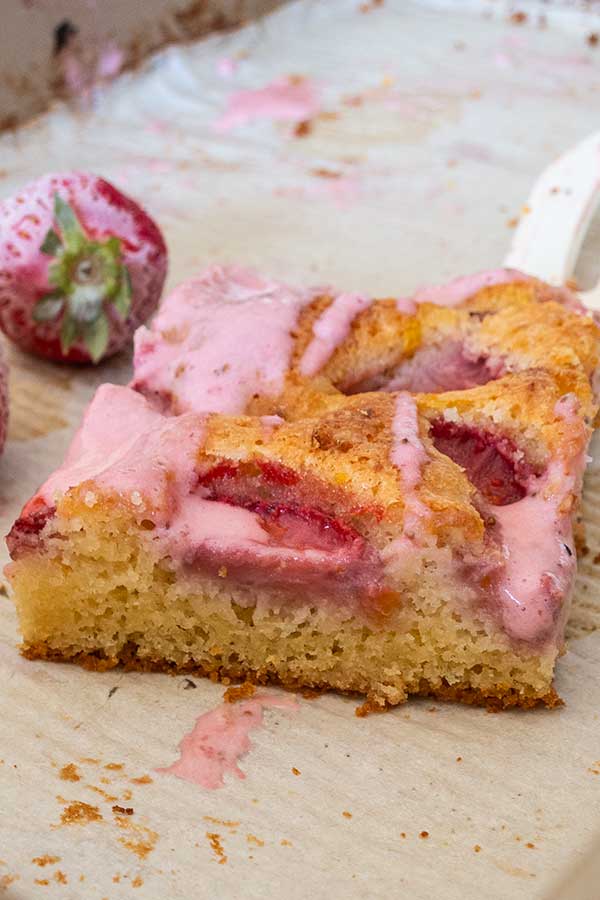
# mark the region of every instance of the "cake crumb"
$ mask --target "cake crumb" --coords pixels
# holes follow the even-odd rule
[[[292,773],[296,776],[300,776],[301,774],[300,770],[295,767],[292,767],[291,769]]]
[[[292,842],[286,839],[281,839],[280,844],[282,846],[289,847],[293,847]]]
[[[310,120],[305,120],[297,123],[293,131],[294,136],[299,137],[306,137],[311,133],[312,129],[312,124]]]
[[[419,835],[419,836],[421,839],[425,839],[429,838],[429,832],[427,831],[421,831]]]
[[[481,852],[481,846],[477,844],[473,847],[474,852],[477,853]]]
[[[120,814],[127,815],[129,816],[134,814],[134,809],[131,807],[123,807],[119,805],[112,805],[112,812]]]
[[[342,812],[342,816],[348,819],[350,819],[352,818],[352,814],[348,811],[346,811],[346,810]]]
[[[220,825],[227,828],[237,828],[241,824],[240,821],[234,820],[225,820],[221,819],[208,815],[204,815],[203,820],[208,823]]]
[[[406,833],[401,831],[400,836],[402,839],[406,839]]]
[[[75,764],[74,763],[70,763],[65,765],[60,769],[59,776],[62,780],[76,782],[81,780],[81,776]]]
[[[265,844],[264,840],[259,839],[259,838],[252,834],[247,834],[246,838],[249,845],[250,844],[259,847],[263,847]]]
[[[251,698],[256,693],[256,686],[249,681],[245,681],[244,684],[228,687],[223,694],[223,701],[226,703],[235,703],[239,701]]]
[[[461,756],[457,756],[456,758],[456,762],[462,762],[462,758]]]
[[[123,769],[125,765],[118,763],[109,763],[104,766],[105,769],[113,771],[119,771]]]
[[[535,844],[531,842],[527,842],[525,845],[526,847],[530,849],[534,849],[535,848]]]
[[[34,883],[41,886],[45,886],[49,885],[49,880],[47,879],[34,879]]]
[[[143,885],[143,881],[141,877],[138,875],[131,881],[131,886],[135,888],[139,887]]]
[[[219,864],[225,864],[228,858],[224,851],[221,841],[221,836],[217,833],[206,832],[206,836]]]
[[[100,821],[103,817],[99,811],[99,808],[82,801],[75,801],[68,804],[64,809],[61,815],[61,822],[63,825],[80,824],[86,824],[91,822]]]
[[[52,865],[60,861],[62,857],[46,854],[45,855],[32,858],[32,863],[38,866],[43,867],[47,865]]]
[[[522,11],[516,11],[510,15],[510,21],[512,24],[519,25],[526,23],[528,17],[526,13]]]
[[[56,882],[62,884],[67,884],[68,882],[67,876],[60,870],[56,870],[53,877]]]
[[[147,774],[142,776],[131,778],[130,781],[131,783],[140,785],[153,783],[152,777]]]
[[[593,47],[597,46],[600,40],[599,33],[593,32],[587,36],[586,41],[589,46]]]

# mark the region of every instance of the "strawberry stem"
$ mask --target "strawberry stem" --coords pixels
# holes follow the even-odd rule
[[[33,310],[33,318],[37,323],[50,322],[62,316],[60,335],[62,352],[66,354],[78,338],[83,341],[93,361],[97,362],[105,354],[110,334],[110,323],[106,314],[109,304],[113,306],[119,316],[125,320],[131,308],[132,288],[129,271],[122,261],[121,239],[113,235],[104,240],[93,240],[86,233],[70,204],[54,193],[54,216],[60,235],[53,228],[48,231],[40,248],[41,252],[53,258],[48,269],[48,280],[54,289],[38,301]]]

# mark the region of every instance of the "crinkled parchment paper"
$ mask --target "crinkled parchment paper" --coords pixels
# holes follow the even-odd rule
[[[559,664],[558,687],[567,705],[555,712],[493,714],[457,706],[415,701],[384,715],[355,719],[355,701],[331,695],[300,703],[299,712],[269,711],[242,766],[248,776],[212,793],[153,771],[175,760],[177,743],[201,713],[219,703],[223,689],[209,682],[157,675],[85,672],[74,667],[28,662],[18,656],[16,619],[9,600],[2,600],[0,615],[0,886],[10,898],[237,898],[268,897],[541,898],[600,826],[600,603],[599,468],[592,464],[585,489],[589,552],[582,561],[568,653]],[[108,89],[88,112],[57,107],[30,126],[0,139],[0,194],[49,169],[94,169],[143,200],[165,229],[171,252],[170,286],[212,261],[236,261],[297,282],[332,282],[341,288],[387,295],[501,263],[533,179],[552,158],[597,127],[592,114],[600,99],[600,50],[586,43],[586,30],[549,19],[547,27],[484,16],[472,2],[451,13],[404,1],[304,0],[236,33],[164,52]],[[6,533],[21,504],[61,459],[82,409],[101,380],[127,381],[130,362],[126,355],[92,372],[44,364],[11,351],[12,431],[0,468],[2,530]],[[234,93],[292,75],[308,77],[320,95],[321,113],[305,125],[263,120],[221,133],[213,128]],[[584,284],[593,277],[593,234],[581,273]]]

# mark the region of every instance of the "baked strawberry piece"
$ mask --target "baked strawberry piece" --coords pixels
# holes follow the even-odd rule
[[[180,287],[166,300],[151,327],[137,332],[134,376],[130,387],[100,387],[64,462],[26,506],[7,539],[13,560],[9,567],[27,656],[76,661],[99,669],[116,665],[186,671],[364,693],[374,705],[397,704],[413,693],[505,706],[554,705],[553,671],[560,652],[576,568],[574,529],[591,426],[598,408],[590,385],[598,368],[599,330],[571,296],[513,271],[484,273],[421,298],[373,300],[362,295],[294,289],[245,270],[214,268]]]
[[[0,327],[10,339],[26,350],[48,358],[73,362],[95,362],[116,352],[127,344],[136,328],[149,317],[158,305],[167,270],[167,252],[163,237],[157,225],[137,203],[98,176],[75,172],[46,176],[26,186],[16,196],[0,202]]]

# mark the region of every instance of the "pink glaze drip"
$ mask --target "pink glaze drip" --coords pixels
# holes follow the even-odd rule
[[[223,132],[259,120],[300,122],[310,119],[318,113],[320,108],[318,93],[314,85],[307,79],[293,79],[288,77],[279,79],[260,89],[239,91],[231,96],[224,114],[214,124],[215,131]]]
[[[492,509],[500,525],[502,537],[502,551],[506,560],[505,575],[500,587],[503,624],[508,633],[517,639],[533,642],[561,635],[561,627],[566,617],[576,570],[576,561],[571,514],[569,510],[569,495],[580,490],[585,467],[588,435],[585,426],[576,416],[578,400],[572,395],[565,395],[555,405],[555,413],[563,418],[572,438],[569,457],[552,461],[543,477],[530,483],[528,496],[513,504]]]
[[[181,284],[164,302],[150,329],[143,327],[136,332],[133,387],[148,396],[169,397],[172,413],[188,411],[242,414],[252,394],[277,394],[281,392],[290,361],[293,344],[291,333],[296,325],[300,309],[313,298],[311,292],[295,290],[277,282],[264,279],[250,270],[233,267],[226,268],[212,267],[200,277]]]
[[[249,735],[251,731],[262,726],[264,709],[299,709],[295,699],[269,694],[262,694],[236,704],[224,704],[198,718],[192,731],[183,737],[179,745],[180,758],[170,766],[155,770],[161,773],[172,774],[181,779],[211,790],[225,786],[224,777],[228,772],[240,779],[247,777],[237,763],[252,747]]]
[[[311,377],[321,370],[337,348],[348,336],[354,318],[374,301],[361,294],[340,294],[333,301],[316,322],[313,326],[313,338],[303,354],[299,367],[302,375]]]
[[[410,298],[416,303],[431,303],[439,306],[452,307],[459,305],[466,300],[485,288],[497,285],[528,281],[532,280],[530,276],[513,269],[498,269],[483,272],[455,279],[447,284],[421,288]]]
[[[415,540],[421,532],[423,519],[427,517],[429,510],[417,495],[416,489],[421,479],[421,469],[427,460],[427,456],[419,435],[417,407],[413,398],[409,393],[403,392],[396,397],[396,405],[392,428],[393,443],[391,453],[391,461],[399,470],[402,477],[404,509],[403,535],[390,543],[383,555],[386,563],[394,568],[402,567],[415,550]]]
[[[421,467],[425,462],[427,457],[419,435],[417,407],[414,400],[409,393],[403,392],[397,396],[394,418],[392,424],[393,443],[391,457],[393,464],[401,471],[404,486],[406,491],[413,491],[420,480]]]

